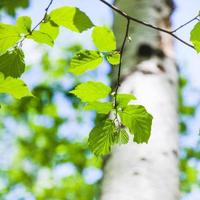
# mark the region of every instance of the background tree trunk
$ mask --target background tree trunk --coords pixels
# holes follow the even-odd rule
[[[121,92],[132,93],[137,96],[138,102],[145,106],[154,117],[151,136],[148,144],[136,144],[131,141],[128,145],[121,146],[115,148],[106,164],[104,171],[101,200],[175,200],[179,199],[179,181],[178,158],[178,131],[177,108],[177,94],[176,90],[177,82],[177,71],[173,54],[172,38],[167,35],[134,23],[132,23],[130,30],[130,34],[132,41],[127,45],[123,62],[122,84],[120,90]],[[170,28],[170,23],[169,18],[174,6],[172,0],[118,0],[117,6],[128,13],[128,14],[155,25],[162,27],[166,29]],[[125,28],[125,21],[120,15],[115,15],[114,30],[118,41],[118,45],[122,43],[123,31]],[[113,72],[114,78],[116,73]]]

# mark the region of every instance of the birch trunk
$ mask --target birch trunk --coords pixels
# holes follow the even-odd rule
[[[128,145],[115,147],[110,157],[106,163],[104,170],[104,175],[102,189],[101,200],[179,200],[179,181],[178,158],[178,130],[176,85],[177,87],[177,71],[173,54],[172,38],[166,35],[137,24],[132,23],[130,30],[130,35],[133,41],[127,45],[123,62],[122,85],[121,83],[120,92],[133,93],[137,98],[139,103],[145,106],[154,117],[151,136],[148,144],[136,144],[131,141]],[[116,5],[129,14],[152,24],[168,29],[170,28],[170,23],[169,18],[173,8],[173,2],[169,0],[119,0]],[[118,44],[121,44],[123,35],[121,30],[125,30],[125,21],[120,16],[115,15],[114,30],[117,36]]]

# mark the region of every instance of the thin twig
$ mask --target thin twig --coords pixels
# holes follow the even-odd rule
[[[22,44],[26,38],[32,34],[38,27],[38,26],[44,22],[47,16],[48,12],[50,8],[53,3],[54,0],[50,0],[50,1],[46,8],[45,7],[45,12],[43,18],[31,29],[33,30],[29,30],[31,31],[23,37],[23,39],[16,45],[20,44],[18,45],[22,46]]]
[[[116,98],[118,90],[120,86],[121,69],[122,67],[123,51],[124,53],[125,46],[128,36],[130,24],[130,20],[128,18],[127,21],[126,30],[125,34],[121,49],[120,50],[120,60],[118,68],[117,83],[115,91],[115,96],[114,94],[115,98],[115,108],[117,107],[117,103]]]
[[[35,27],[30,31],[32,32],[42,23],[43,23],[46,18],[46,17],[48,13],[48,9],[49,11],[50,7],[52,4],[54,0],[51,0],[48,5],[45,9],[45,13],[41,21],[39,22],[37,22],[39,23],[35,25]]]
[[[119,14],[127,19],[128,19],[142,25],[158,31],[163,32],[175,38],[179,41],[186,45],[187,46],[193,49],[194,49],[194,46],[188,43],[176,35],[171,31],[155,26],[146,22],[140,20],[131,16],[130,16],[126,13],[115,6],[109,3],[104,0],[98,0],[100,1],[104,4],[106,5],[116,12],[119,13]]]
[[[185,23],[174,30],[170,32],[174,33],[181,29],[185,26],[196,20],[198,20],[199,15],[197,15],[197,16]]]
[[[116,118],[118,122],[118,118],[117,114],[118,116],[117,103],[117,98],[118,90],[120,86],[121,71],[122,65],[123,55],[127,39],[128,39],[128,36],[130,24],[130,19],[127,18],[127,22],[125,35],[124,38],[120,51],[120,60],[118,68],[117,82],[114,95],[114,100],[115,116],[115,120]],[[120,124],[119,121],[118,124]]]

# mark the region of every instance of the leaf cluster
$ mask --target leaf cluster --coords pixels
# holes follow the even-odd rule
[[[42,43],[51,46],[53,46],[59,32],[60,27],[64,27],[74,32],[81,33],[86,30],[93,28],[91,37],[97,50],[82,50],[73,57],[70,63],[69,71],[75,75],[81,75],[89,70],[94,70],[103,62],[104,58],[112,65],[116,65],[120,63],[121,57],[120,53],[116,49],[116,40],[113,32],[107,26],[95,26],[86,14],[76,7],[64,6],[53,10],[49,13],[46,12],[41,22],[34,27],[32,27],[32,21],[30,17],[26,16],[22,16],[18,18],[15,25],[4,24],[0,23],[0,69],[2,86],[0,88],[0,93],[7,93],[17,98],[21,98],[27,96],[33,96],[23,81],[19,79],[25,70],[24,55],[22,48],[24,40],[30,39],[38,43]],[[103,114],[108,116],[110,113],[114,113],[114,119],[106,119],[102,121],[100,125],[96,126],[90,133],[88,142],[91,149],[97,156],[108,154],[113,144],[123,144],[127,143],[129,138],[128,133],[134,134],[134,141],[138,143],[148,142],[151,128],[152,117],[143,106],[137,105],[128,105],[130,101],[135,99],[135,97],[129,94],[115,94],[110,102],[100,101],[105,98],[108,98],[112,91],[110,87],[101,82],[89,81],[84,83],[79,84],[71,93],[77,96],[81,101],[86,103],[85,110],[94,110],[98,113]],[[117,101],[118,105],[113,104]]]

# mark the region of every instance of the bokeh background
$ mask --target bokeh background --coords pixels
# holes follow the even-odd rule
[[[96,158],[88,149],[87,142],[87,136],[96,119],[95,113],[82,111],[83,105],[73,96],[67,92],[80,82],[91,79],[100,80],[108,84],[110,83],[109,74],[111,70],[109,65],[105,63],[95,71],[77,78],[68,73],[70,58],[82,48],[95,49],[90,37],[91,31],[87,31],[82,34],[73,33],[65,29],[61,29],[61,33],[55,44],[55,48],[50,48],[44,45],[37,46],[33,41],[25,41],[23,48],[25,52],[27,67],[23,78],[37,98],[23,98],[20,102],[5,95],[0,95],[0,102],[2,106],[0,112],[0,199],[7,200],[97,200],[101,183],[103,162],[100,158]],[[200,142],[199,137],[200,123],[200,77],[200,57],[194,51],[178,42],[174,41],[177,63],[180,69],[179,89],[180,133],[180,180],[183,200],[200,200]],[[32,18],[34,24],[41,20],[49,0],[0,0],[0,22],[14,24],[17,17],[26,14]],[[96,0],[56,0],[50,9],[65,5],[73,5],[78,7],[88,15],[96,25],[103,25],[112,26],[113,18],[111,10]],[[197,15],[200,9],[200,0],[185,1],[181,0],[176,0],[176,9],[171,19],[174,28]],[[189,35],[194,23],[178,31],[178,35],[189,42]]]

